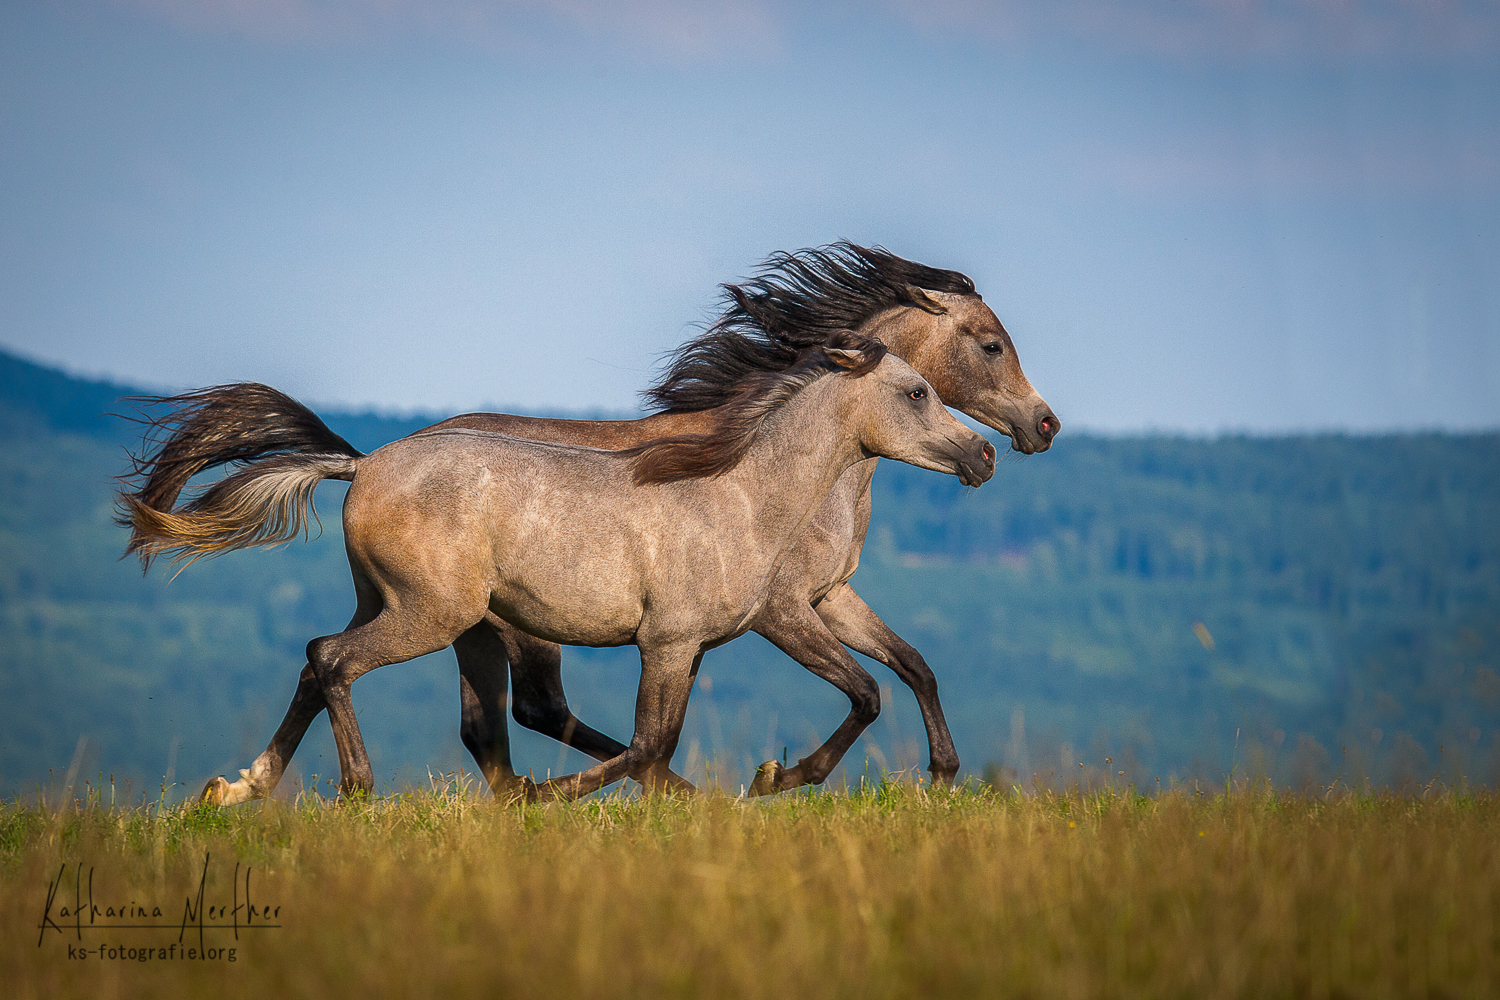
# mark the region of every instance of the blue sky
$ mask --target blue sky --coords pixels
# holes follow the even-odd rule
[[[67,0],[0,6],[0,346],[70,369],[170,389],[255,378],[317,403],[447,412],[488,406],[536,410],[630,409],[658,359],[711,313],[718,283],[746,276],[770,252],[850,239],[969,273],[1012,332],[1028,374],[1071,429],[1207,431],[1500,427],[1500,3],[1141,0],[830,3],[548,0]]]

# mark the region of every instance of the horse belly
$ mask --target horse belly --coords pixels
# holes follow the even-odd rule
[[[617,553],[578,553],[565,565],[537,558],[501,561],[489,605],[495,614],[532,635],[558,643],[591,646],[617,646],[633,642],[642,617],[642,599],[632,566]]]
[[[601,647],[627,645],[634,642],[641,618],[638,604],[633,610],[601,607],[597,604],[579,605],[530,594],[500,591],[491,598],[490,608],[500,618],[539,638],[561,644]]]

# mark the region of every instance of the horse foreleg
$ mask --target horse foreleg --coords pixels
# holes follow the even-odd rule
[[[568,800],[580,797],[628,776],[642,783],[650,794],[668,790],[693,792],[695,787],[670,771],[670,760],[677,747],[689,697],[703,655],[693,647],[685,651],[680,646],[661,648],[642,647],[642,670],[635,711],[635,730],[630,745],[618,756],[578,774],[554,778],[536,787],[538,798]]]
[[[937,679],[920,653],[895,634],[846,583],[832,590],[816,607],[817,614],[841,643],[890,667],[913,692],[920,708],[929,743],[930,769],[935,784],[951,786],[959,769],[960,763],[939,701]]]
[[[302,671],[295,694],[283,720],[265,751],[255,759],[250,768],[242,769],[240,780],[231,783],[221,776],[216,776],[207,783],[201,795],[201,802],[218,805],[232,805],[252,799],[269,797],[277,785],[310,724],[326,707],[321,685],[309,664]]]
[[[858,664],[805,600],[793,596],[779,602],[774,594],[757,619],[754,629],[809,670],[839,688],[850,700],[851,708],[845,719],[830,737],[811,754],[789,768],[773,760],[761,764],[749,790],[752,795],[763,795],[788,790],[806,784],[822,784],[861,733],[878,717],[880,706],[878,686],[871,675]]]
[[[516,721],[527,728],[557,740],[602,762],[614,760],[627,750],[625,745],[581,722],[571,711],[567,703],[561,676],[561,647],[518,630],[491,615],[479,628],[491,626],[504,643],[509,658],[513,693],[512,711]],[[674,789],[691,792],[695,789],[686,779],[668,770],[664,779]]]
[[[557,740],[602,762],[616,758],[626,750],[626,745],[580,722],[567,705],[561,677],[561,648],[556,644],[530,636],[497,619],[494,626],[509,650],[513,688],[512,712],[516,721],[527,728]]]

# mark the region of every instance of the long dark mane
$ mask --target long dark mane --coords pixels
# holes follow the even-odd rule
[[[773,372],[757,371],[741,380],[732,399],[720,407],[714,429],[708,433],[679,435],[658,439],[620,453],[634,456],[634,482],[643,485],[721,475],[734,467],[749,449],[767,418],[780,409],[810,383],[833,372],[859,378],[877,366],[888,351],[881,341],[844,330],[830,336],[826,345],[804,349],[788,369]],[[862,359],[851,367],[836,363],[822,348],[862,352]]]
[[[975,283],[961,272],[931,267],[898,257],[879,247],[865,248],[846,241],[823,247],[773,255],[762,264],[756,277],[741,283],[723,285],[724,306],[718,318],[702,333],[673,352],[660,379],[643,394],[649,406],[665,411],[686,412],[720,407],[736,398],[744,381],[759,373],[784,371],[795,364],[804,349],[825,344],[838,332],[856,328],[887,308],[915,303],[911,288],[974,295]]]

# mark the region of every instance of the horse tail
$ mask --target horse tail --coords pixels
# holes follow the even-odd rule
[[[148,427],[143,454],[131,456],[132,470],[120,478],[126,487],[119,492],[117,522],[132,530],[126,554],[137,553],[146,569],[157,555],[172,552],[177,563],[244,547],[276,545],[305,532],[315,486],[324,479],[351,480],[363,454],[330,429],[311,410],[277,390],[254,382],[214,387],[177,396],[143,398],[143,413],[160,406],[166,412],[143,417]],[[233,463],[243,466],[178,507],[177,500],[191,478],[204,470]]]

